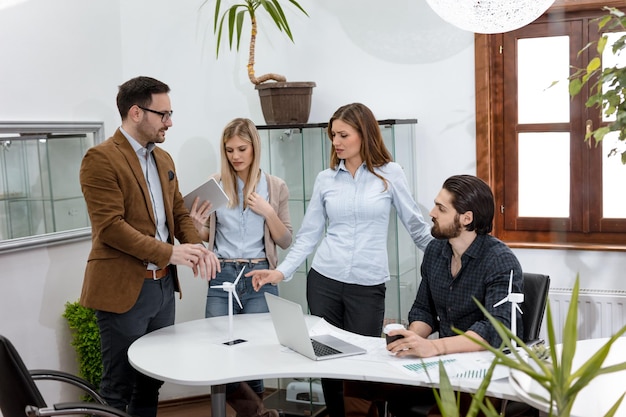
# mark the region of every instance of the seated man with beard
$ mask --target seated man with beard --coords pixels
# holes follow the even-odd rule
[[[426,248],[421,268],[422,280],[415,300],[408,316],[409,328],[390,331],[389,336],[400,335],[404,336],[389,344],[387,349],[398,357],[412,356],[425,358],[441,355],[482,350],[481,346],[464,336],[456,334],[452,328],[456,328],[495,347],[501,346],[501,338],[473,300],[475,298],[496,318],[510,328],[510,303],[493,306],[507,296],[510,276],[513,270],[513,292],[519,293],[523,290],[522,270],[519,262],[507,245],[491,235],[495,204],[491,189],[484,181],[472,175],[457,175],[447,179],[435,200],[435,206],[430,212],[433,222],[432,235],[436,238]],[[376,412],[370,401],[387,400],[393,414],[398,416],[407,415],[407,410],[418,404],[426,405],[435,403],[432,389],[380,383],[346,382],[345,394],[346,416],[373,416]],[[522,338],[521,317],[518,311],[517,334]],[[438,338],[427,338],[436,331],[440,334]],[[462,402],[471,403],[471,398],[467,394]],[[434,406],[433,413],[439,412]]]

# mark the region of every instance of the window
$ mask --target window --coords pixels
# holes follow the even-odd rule
[[[496,197],[497,213],[494,224],[494,234],[513,247],[551,247],[612,250],[626,250],[626,205],[622,196],[626,172],[618,157],[606,157],[613,146],[609,137],[598,146],[584,141],[586,129],[594,129],[607,121],[601,119],[599,109],[584,107],[588,90],[570,99],[566,79],[572,71],[571,66],[584,67],[596,49],[590,48],[583,54],[577,54],[588,42],[596,41],[600,35],[593,19],[604,14],[599,5],[591,10],[572,10],[559,7],[524,28],[504,34],[476,36],[477,161],[479,175],[490,183]],[[610,64],[605,56],[604,65]]]
[[[103,140],[103,124],[99,122],[90,123],[80,122],[27,122],[23,123],[9,122],[0,122],[0,254],[22,248],[53,244],[69,240],[86,239],[90,236],[89,220],[79,181],[79,169],[82,158],[88,148]]]

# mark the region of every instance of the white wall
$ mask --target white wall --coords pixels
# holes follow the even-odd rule
[[[244,116],[263,124],[258,98],[245,73],[246,55],[227,52],[215,61],[210,9],[198,11],[202,0],[178,2],[161,0],[30,0],[0,11],[0,119],[5,121],[46,120],[103,120],[108,137],[120,123],[114,101],[119,83],[138,75],[150,75],[170,84],[175,123],[163,147],[174,156],[183,193],[191,190],[219,167],[218,140],[222,127],[233,117]],[[325,122],[338,106],[358,100],[370,106],[378,118],[417,118],[418,200],[427,213],[444,179],[455,173],[475,173],[475,132],[473,54],[473,35],[457,30],[439,20],[423,2],[387,0],[382,11],[381,2],[372,0],[301,0],[311,18],[290,14],[295,44],[278,38],[271,27],[257,39],[257,73],[281,72],[294,81],[316,81],[310,122]],[[0,255],[0,333],[9,337],[21,352],[29,368],[55,368],[76,372],[75,355],[69,346],[70,334],[61,316],[64,302],[78,299],[90,241]],[[569,286],[579,270],[585,287],[625,289],[619,273],[626,268],[626,258],[620,253],[543,250],[516,250],[526,270],[551,274],[555,286]],[[203,318],[205,285],[185,270],[182,275],[184,298],[178,305],[177,321]],[[162,399],[207,392],[168,385],[162,392]],[[45,387],[50,402],[69,394]]]
[[[114,98],[117,86],[122,78],[120,9],[118,1],[69,1],[31,0],[0,10],[0,120],[5,121],[103,121],[108,134],[118,122]],[[86,242],[0,255],[1,276],[0,281],[0,333],[10,338],[23,356],[28,367],[60,369],[76,372],[76,360],[69,343],[70,337],[67,325],[61,315],[66,301],[75,301],[79,296],[85,261],[90,245]],[[50,400],[58,396],[56,386],[46,385]]]

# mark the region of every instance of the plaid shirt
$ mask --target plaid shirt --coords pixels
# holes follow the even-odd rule
[[[452,278],[451,269],[452,249],[447,240],[435,240],[430,243],[425,252],[421,268],[422,279],[416,298],[408,316],[409,322],[420,321],[427,323],[435,331],[439,331],[439,337],[455,336],[454,327],[462,331],[473,330],[494,347],[499,347],[501,339],[493,327],[474,302],[473,296],[497,319],[510,328],[511,310],[512,304],[506,302],[496,308],[492,306],[507,296],[510,273],[514,271],[512,291],[518,293],[522,292],[523,286],[522,270],[519,262],[507,245],[490,235],[478,235],[474,241],[462,256],[462,267],[456,277]],[[517,334],[521,339],[523,332],[521,315],[517,311]]]

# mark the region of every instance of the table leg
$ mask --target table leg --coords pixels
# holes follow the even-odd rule
[[[211,417],[226,417],[226,385],[212,385],[211,388]]]

